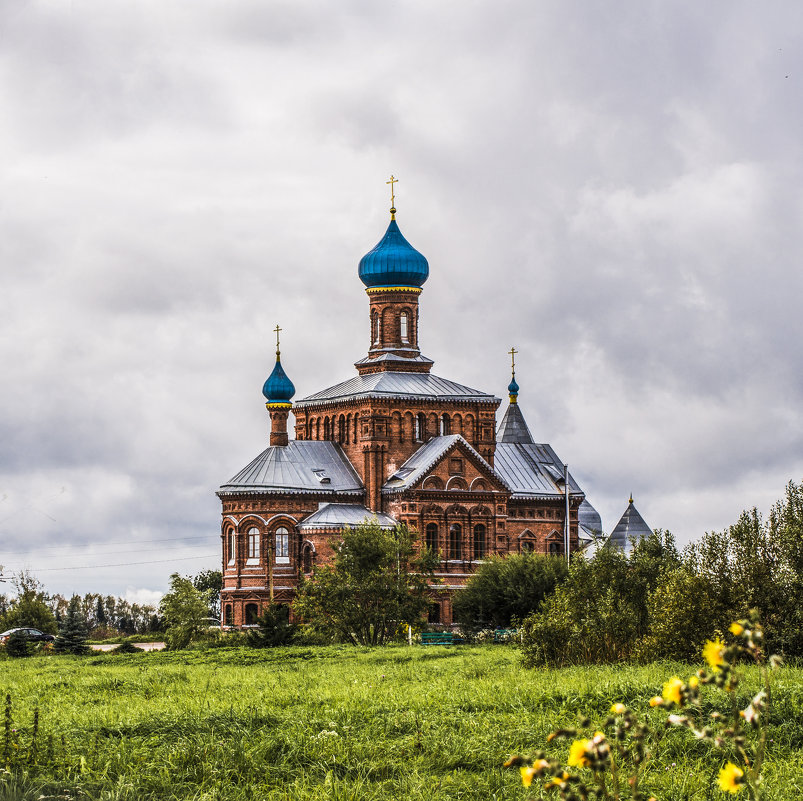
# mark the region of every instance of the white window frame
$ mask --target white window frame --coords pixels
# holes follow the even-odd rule
[[[233,566],[236,561],[236,542],[235,533],[233,529],[228,530],[228,566]]]
[[[276,564],[290,564],[289,547],[289,543],[290,535],[289,530],[285,527],[279,527],[275,533],[275,560]]]
[[[247,535],[247,548],[248,546],[246,565],[252,565],[259,564],[260,560],[260,533],[258,528],[254,526],[249,529]]]
[[[403,311],[400,315],[399,321],[400,325],[400,332],[401,342],[406,344],[409,343],[409,317],[407,312]]]

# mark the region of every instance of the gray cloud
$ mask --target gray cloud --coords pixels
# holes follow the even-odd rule
[[[506,397],[509,345],[518,347],[521,402],[533,432],[566,459],[612,528],[632,491],[648,523],[673,529],[683,541],[732,522],[744,506],[765,506],[803,472],[801,273],[801,57],[794,43],[803,11],[783,5],[642,3],[631,8],[573,7],[564,3],[424,4],[234,2],[6,5],[0,83],[10,113],[4,117],[0,241],[4,307],[0,322],[0,364],[7,379],[0,397],[0,564],[35,567],[53,590],[145,593],[162,589],[172,569],[191,572],[216,563],[219,509],[213,491],[266,445],[268,423],[259,390],[272,362],[272,327],[281,321],[285,366],[302,396],[348,377],[367,347],[367,302],[355,272],[358,259],[382,236],[387,218],[386,174],[398,175],[399,222],[406,235],[430,260],[431,277],[422,296],[422,346],[440,374]],[[167,560],[88,573],[53,567]],[[142,558],[114,554],[119,542],[140,543]]]

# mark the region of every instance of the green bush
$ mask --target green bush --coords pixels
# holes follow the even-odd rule
[[[89,649],[86,643],[87,637],[87,630],[86,621],[82,609],[80,596],[74,595],[71,599],[65,615],[61,622],[55,644],[56,653],[85,654]]]
[[[31,656],[33,652],[33,645],[28,639],[23,632],[18,630],[11,633],[8,638],[5,645],[5,652],[9,657],[18,658]]]
[[[257,628],[248,631],[248,643],[253,647],[274,647],[288,645],[293,641],[296,631],[296,626],[289,621],[289,607],[271,602],[264,610],[262,614],[257,619]]]
[[[564,559],[536,554],[519,554],[506,557],[492,557],[483,562],[476,573],[470,578],[465,589],[453,597],[453,612],[456,620],[466,633],[487,628],[509,628],[514,621],[520,621],[541,607],[542,603],[568,575],[568,569]]]

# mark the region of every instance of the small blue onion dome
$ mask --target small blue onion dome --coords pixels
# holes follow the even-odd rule
[[[412,287],[421,287],[428,277],[429,269],[427,259],[410,245],[400,231],[395,219],[391,219],[388,229],[379,243],[360,260],[358,272],[360,280],[369,288],[397,286]]]
[[[508,393],[511,395],[517,395],[519,392],[519,386],[516,381],[514,377],[508,386]]]
[[[276,403],[289,404],[291,399],[295,393],[295,387],[283,369],[278,355],[276,363],[272,372],[264,384],[262,392],[270,404]]]

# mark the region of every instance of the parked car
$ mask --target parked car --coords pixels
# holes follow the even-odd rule
[[[0,643],[5,644],[11,635],[19,631],[29,642],[54,642],[56,636],[44,633],[38,629],[27,627],[13,628],[4,632],[0,633]]]

